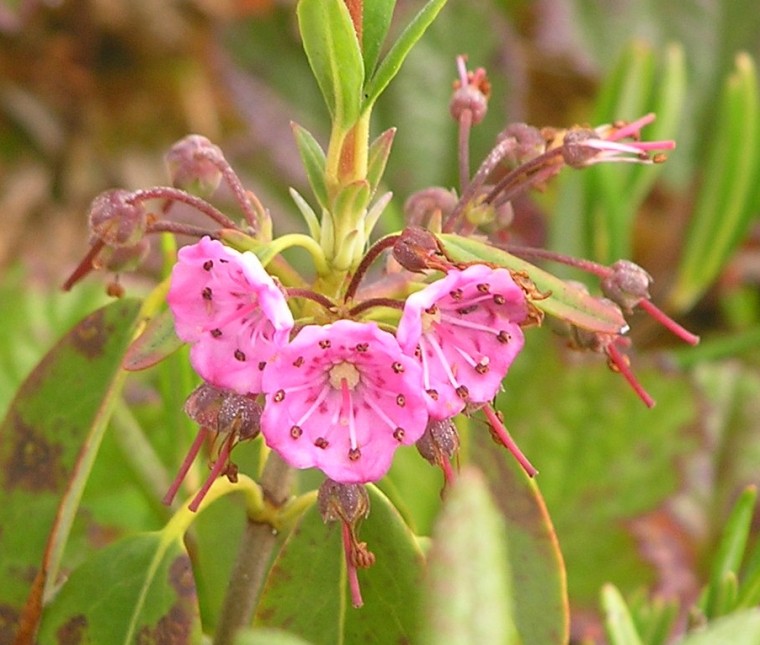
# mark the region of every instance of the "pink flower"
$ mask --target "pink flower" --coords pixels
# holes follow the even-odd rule
[[[261,424],[266,443],[291,465],[297,468],[319,467],[329,478],[342,483],[360,483],[378,480],[386,473],[398,445],[413,445],[424,432],[428,418],[421,388],[421,370],[418,362],[403,354],[394,336],[379,329],[376,324],[341,320],[326,326],[307,326],[269,362],[264,371],[262,386],[267,398]]]
[[[204,236],[198,243],[182,248],[178,255],[178,261],[173,270],[167,299],[174,316],[176,332],[180,339],[192,344],[190,358],[195,371],[208,383],[243,394],[260,392],[262,372],[268,360],[277,348],[287,342],[289,333],[293,326],[293,318],[283,294],[252,252],[240,253]]]
[[[399,343],[406,354],[415,355],[421,363],[429,413],[434,419],[445,419],[462,411],[467,403],[484,403],[494,398],[512,362],[523,346],[524,338],[519,324],[525,320],[528,311],[524,292],[515,283],[507,269],[493,269],[484,265],[474,265],[462,270],[450,270],[444,278],[434,282],[407,299],[397,332]]]

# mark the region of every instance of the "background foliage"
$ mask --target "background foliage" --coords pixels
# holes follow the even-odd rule
[[[390,231],[400,226],[402,200],[421,187],[456,185],[456,128],[447,111],[456,54],[467,53],[472,66],[486,66],[494,88],[488,116],[475,132],[473,158],[480,159],[506,123],[523,120],[539,126],[631,118],[655,108],[679,147],[658,170],[610,167],[583,174],[571,171],[533,200],[518,205],[515,238],[608,262],[623,250],[655,276],[655,299],[704,337],[701,347],[683,350],[643,320],[636,324],[636,369],[659,403],[649,412],[597,357],[570,354],[549,329],[531,331],[501,401],[509,428],[540,470],[537,482],[556,531],[566,568],[574,639],[617,639],[627,629],[643,643],[659,643],[656,622],[682,631],[705,583],[719,589],[727,571],[744,571],[739,590],[756,579],[757,559],[728,558],[724,573],[715,574],[720,534],[740,492],[760,479],[758,237],[760,126],[754,61],[760,53],[760,17],[752,2],[624,2],[451,0],[377,104],[373,132],[399,127],[385,182],[395,195],[384,225]],[[56,288],[86,248],[85,215],[90,198],[109,186],[137,187],[165,182],[161,156],[170,143],[192,130],[213,139],[272,211],[279,232],[300,227],[286,189],[308,190],[288,121],[298,121],[325,142],[330,123],[297,37],[293,2],[230,0],[224,3],[73,0],[56,5],[20,0],[0,9],[0,260],[3,270],[0,286],[0,417],[35,364],[74,323],[107,301],[97,277],[64,296]],[[162,609],[188,613],[188,634],[213,633],[243,523],[240,499],[227,495],[201,514],[184,545],[158,500],[194,432],[180,405],[195,383],[180,352],[149,373],[128,379],[108,428],[98,428],[99,405],[92,404],[90,431],[103,436],[65,552],[51,555],[50,571],[73,571],[72,580],[84,580],[119,554],[130,562],[155,562],[167,591],[155,616],[138,618],[155,624]],[[422,552],[416,536],[436,535],[436,524],[465,532],[467,521],[440,514],[439,474],[403,453],[374,497],[365,537],[372,544],[374,514],[394,529],[406,586],[414,587]],[[44,389],[30,407],[50,439],[50,480],[20,493],[6,470],[2,491],[3,564],[0,581],[11,565],[32,573],[48,537],[40,531],[29,544],[7,537],[31,496],[49,495],[48,512],[65,487],[55,468],[76,473],[83,463],[75,454],[84,438],[63,433],[55,411],[61,402]],[[531,608],[538,601],[520,576],[521,561],[508,550],[544,549],[537,535],[546,530],[544,518],[531,519],[532,540],[521,541],[513,494],[530,496],[504,463],[495,462],[474,431],[466,452],[492,485],[492,497],[480,502],[479,474],[470,476],[474,522],[502,523],[507,553],[493,552],[511,572],[502,593]],[[339,549],[325,549],[325,562],[291,547],[288,538],[268,587],[267,601],[314,602],[288,588],[288,576],[304,562],[338,572]],[[326,607],[319,634],[293,629],[312,642],[333,642],[340,631],[348,642],[362,642],[364,627]],[[86,585],[57,596],[43,635],[78,628],[69,611]],[[158,248],[144,269],[122,279],[130,295],[143,295],[163,267]],[[19,464],[23,445],[7,419],[0,431],[0,452],[6,465]],[[723,600],[701,605],[708,618],[754,604],[751,589]],[[714,633],[758,633],[756,612],[716,621]],[[26,595],[3,584],[0,642],[11,642],[6,624]],[[69,394],[90,390],[94,371],[78,369],[59,377]],[[296,530],[337,544],[312,509]],[[366,593],[365,620],[374,620],[372,584],[388,585],[401,574],[380,569]],[[106,310],[125,335],[136,313],[124,305]],[[235,453],[243,472],[255,473],[259,463],[255,446]],[[397,597],[399,634],[417,629],[414,612],[403,613],[404,598]],[[392,32],[410,18],[421,2],[398,2]],[[341,580],[328,578],[329,592],[315,592],[325,602],[341,603]],[[282,626],[290,617],[273,617],[265,601],[256,616],[259,623]],[[753,498],[739,527],[754,545]],[[517,624],[525,642],[550,642],[546,636]],[[434,579],[427,596],[446,602]],[[491,625],[507,638],[515,625]],[[83,354],[94,368],[106,357]],[[192,558],[194,579],[181,568]],[[304,475],[303,490],[319,481]]]

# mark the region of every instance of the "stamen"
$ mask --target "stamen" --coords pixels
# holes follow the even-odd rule
[[[308,409],[296,423],[295,425],[301,427],[321,404],[332,390],[328,386],[323,386],[323,387],[316,399]]]
[[[369,396],[365,396],[364,401],[382,420],[388,427],[395,430],[398,427],[396,423],[391,420],[385,413],[381,407]]]
[[[428,334],[422,337],[420,340],[425,340],[433,349],[449,381],[454,388],[459,387],[459,384],[451,369],[451,367],[441,347],[434,337]]]
[[[341,411],[341,418],[347,416],[349,431],[350,446],[352,451],[357,449],[357,443],[355,427],[355,421],[351,395],[351,392],[346,378],[341,378],[341,385],[342,400]]]

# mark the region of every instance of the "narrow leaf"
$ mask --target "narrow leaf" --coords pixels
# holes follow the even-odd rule
[[[629,610],[618,589],[610,584],[606,584],[602,590],[602,605],[605,615],[605,626],[610,645],[644,645],[637,631]]]
[[[21,386],[0,428],[0,467],[3,502],[0,506],[0,580],[0,603],[9,631],[13,634],[22,607],[29,596],[25,618],[31,632],[38,618],[45,586],[55,583],[62,554],[81,495],[103,435],[111,406],[120,384],[120,365],[126,348],[132,337],[139,310],[139,301],[126,299],[99,309],[78,324],[52,348]],[[38,572],[34,592],[30,597],[34,572]]]
[[[519,643],[513,610],[511,576],[507,553],[508,541],[505,524],[491,497],[483,475],[474,468],[463,471],[448,493],[433,532],[424,597],[422,634],[420,642],[447,645],[471,643]]]
[[[130,536],[103,549],[73,572],[59,593],[45,611],[40,631],[40,643],[58,642],[57,637],[64,633],[77,633],[81,642],[118,644],[175,642],[180,643],[199,642],[201,630],[195,583],[190,559],[179,536],[171,536],[157,532]]]
[[[416,16],[412,20],[393,45],[381,62],[376,72],[368,82],[364,90],[365,100],[361,110],[371,109],[377,99],[400,70],[401,66],[414,45],[423,35],[445,4],[447,0],[429,0]]]
[[[297,11],[300,32],[307,57],[335,125],[341,129],[348,129],[358,119],[364,75],[364,69],[359,45],[349,12],[343,0],[300,0]]]
[[[291,188],[289,190],[291,197],[297,206],[307,225],[310,236],[317,240],[320,239],[321,231],[320,223],[314,211],[302,195],[301,196],[295,189]]]
[[[671,297],[671,304],[674,309],[682,311],[690,307],[711,284],[745,235],[753,217],[757,187],[757,173],[760,156],[758,141],[760,137],[760,104],[755,66],[748,54],[740,54],[736,61],[736,69],[725,84],[712,138],[712,147],[702,174],[703,181],[697,197],[680,264],[676,285]]]
[[[183,343],[177,336],[175,332],[174,321],[171,313],[167,308],[152,318],[143,331],[127,349],[122,365],[125,370],[132,371],[144,370],[158,363],[180,348]]]
[[[505,267],[511,270],[526,273],[542,293],[551,294],[545,298],[532,303],[547,314],[582,328],[599,333],[618,334],[627,326],[618,307],[611,306],[539,268],[502,250],[479,241],[450,234],[445,234],[440,236],[448,253],[454,260],[463,262],[482,261]]]
[[[391,23],[396,0],[374,0],[363,3],[362,40],[362,52],[364,63],[365,78],[370,78],[375,69],[380,53]]]
[[[374,194],[383,176],[396,132],[396,128],[390,128],[379,135],[370,145],[368,154],[367,173],[367,180],[371,188],[371,194]]]
[[[295,123],[291,123],[291,125],[302,162],[306,171],[308,180],[314,194],[322,208],[328,208],[328,198],[325,177],[326,158],[323,150],[315,138],[306,129]]]

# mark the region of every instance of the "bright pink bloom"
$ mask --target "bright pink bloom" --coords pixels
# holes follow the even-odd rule
[[[361,483],[379,480],[387,472],[397,446],[414,444],[425,430],[428,418],[421,388],[421,370],[417,361],[403,354],[394,336],[379,329],[376,324],[341,320],[326,326],[307,326],[269,362],[264,371],[262,386],[267,398],[260,425],[267,444],[295,468],[319,467],[329,478],[342,483]]]
[[[174,315],[176,332],[180,339],[193,344],[190,356],[195,371],[206,381],[218,387],[230,389],[242,394],[261,392],[261,376],[267,361],[277,348],[287,342],[294,321],[283,294],[252,252],[241,253],[205,236],[198,243],[182,248],[172,274],[167,300]]]
[[[424,386],[430,416],[437,419],[449,418],[462,411],[467,403],[484,403],[494,398],[510,365],[525,343],[520,324],[527,318],[526,296],[505,268],[493,269],[484,265],[474,265],[462,270],[450,270],[444,278],[434,282],[407,299],[397,332],[399,343],[406,354],[415,355],[422,365]]]

